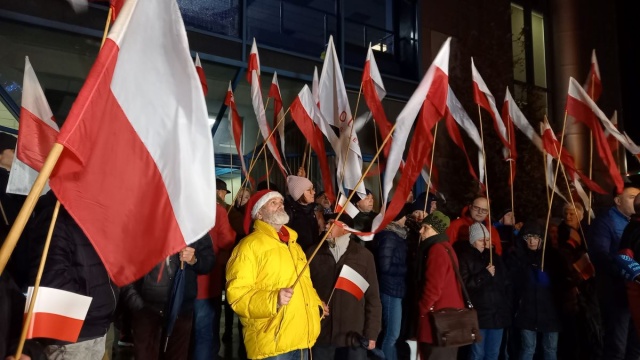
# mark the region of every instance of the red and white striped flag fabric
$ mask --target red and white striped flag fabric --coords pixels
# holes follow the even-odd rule
[[[201,86],[190,53],[184,24],[176,1],[127,0],[113,26],[56,140],[65,147],[50,179],[51,187],[58,198],[90,240],[115,283],[121,287],[141,277],[160,261],[204,236],[215,224],[215,169],[211,128]]]
[[[204,95],[206,96],[208,92],[208,87],[206,78],[198,53],[196,53],[195,64],[196,69],[203,91]]]
[[[19,124],[19,128],[17,146],[17,155],[18,159],[37,171],[40,171],[46,159],[54,144],[59,132],[59,128],[54,119],[53,114],[31,64],[27,56],[26,58],[23,85],[23,90]]]
[[[605,130],[605,136],[609,147],[613,155],[617,152],[619,147],[619,143],[615,135],[610,132],[606,127]],[[611,118],[610,122],[614,128],[618,129],[617,123],[618,125],[617,116],[617,111],[614,111],[614,113]]]
[[[490,113],[493,120],[494,127],[504,147],[504,153],[505,159],[515,159],[517,155],[515,147],[515,138],[512,123],[510,127],[509,123],[505,123],[500,114],[496,106],[496,102],[494,97],[476,68],[472,57],[471,61],[472,69],[473,85],[474,101],[481,107]]]
[[[92,300],[93,298],[58,289],[45,287],[39,287],[31,319],[27,333],[27,339],[40,338],[47,338],[70,342],[76,342],[78,338]],[[29,287],[26,300],[25,313],[26,314],[33,295],[33,287]]]
[[[319,105],[322,116],[330,125],[339,129],[339,145],[331,143],[335,151],[338,162],[336,171],[338,179],[339,190],[343,191],[343,187],[349,190],[355,190],[364,197],[366,193],[363,182],[356,187],[362,174],[362,156],[356,132],[352,130],[354,119],[349,104],[346,90],[332,36],[330,36],[322,69],[319,81]]]
[[[243,131],[243,123],[241,118],[239,115],[232,88],[231,82],[229,82],[228,90],[226,95],[224,104],[230,108],[229,117],[231,124],[232,133],[237,152],[240,159],[241,164],[243,173],[248,176],[247,168],[246,167],[243,153],[241,143],[241,139]]]
[[[320,123],[327,123],[323,119],[317,106],[313,99],[313,95],[307,85],[304,85],[296,98],[290,106],[290,112],[292,118],[316,154],[326,154],[322,133],[320,129],[313,124]],[[332,204],[335,199],[335,193],[333,187],[333,180],[326,156],[318,156],[317,158],[319,163],[326,195]]]
[[[362,82],[362,88],[365,101],[371,111],[374,120],[379,127],[381,138],[384,139],[390,133],[392,126],[388,120],[381,101],[386,95],[386,92],[370,43],[363,71]],[[388,142],[383,149],[385,157],[388,157],[391,145],[391,142]]]
[[[268,140],[266,145],[268,149],[273,156],[282,173],[286,176],[287,172],[282,162],[280,154],[279,155],[277,144],[274,136],[270,137],[271,129],[267,123],[260,82],[260,64],[256,42],[254,37],[251,53],[249,57],[248,70],[247,74],[251,88],[251,93],[252,103],[262,138]]]
[[[279,136],[282,153],[282,156],[286,156],[285,153],[285,121],[284,117],[285,115],[281,93],[276,72],[275,71],[273,77],[268,97],[273,98],[274,109],[274,113],[273,126],[277,126],[278,136]]]
[[[588,95],[594,102],[598,100],[603,90],[602,86],[600,73],[599,66],[597,61],[595,48],[592,52],[590,67],[588,75],[583,87],[585,91]]]
[[[383,186],[383,204],[389,203],[389,207],[381,207],[381,212],[373,221],[372,228],[374,233],[384,229],[389,222],[393,220],[405,204],[408,195],[426,161],[424,154],[428,153],[430,147],[428,139],[434,126],[445,115],[448,90],[448,70],[451,38],[447,38],[415,91],[399,115],[396,120],[393,140],[386,167]],[[402,161],[403,154],[407,145],[410,146],[405,163],[403,172],[398,184],[394,187],[394,179]],[[416,124],[412,140],[407,140],[415,122]],[[389,199],[390,189],[396,189],[393,198]],[[417,116],[421,111],[421,117]]]
[[[576,175],[580,178],[591,191],[603,194],[607,193],[595,182],[578,170],[574,158],[565,147],[562,147],[561,154],[558,154],[561,148],[560,144],[546,119],[541,124],[542,130],[542,139],[544,150],[547,154],[556,159],[558,159],[558,155],[560,155],[560,160],[572,180],[576,178]]]
[[[26,57],[24,75],[19,126],[15,158],[12,164],[6,191],[13,194],[28,195],[48,154],[53,146],[59,130],[58,126],[55,122],[52,112],[28,57]],[[48,182],[43,189],[41,196],[50,190]]]
[[[542,140],[536,131],[519,108],[512,96],[508,87],[507,86],[502,111],[502,118],[513,124],[540,150],[542,150]]]
[[[344,290],[354,296],[358,301],[362,299],[369,286],[369,284],[364,277],[363,277],[356,271],[352,268],[347,265],[343,265],[339,276],[335,286],[336,289]]]
[[[478,131],[475,125],[449,86],[447,98],[447,110],[445,122],[449,135],[454,143],[463,150],[467,159],[468,167],[470,174],[484,187],[484,178],[485,162],[482,150],[482,142]],[[481,176],[477,176],[466,151],[464,143],[460,135],[460,132],[456,125],[456,122],[458,126],[462,127],[477,147],[478,159],[478,171]]]
[[[608,170],[610,176],[614,183],[617,193],[621,192],[623,188],[623,180],[618,168],[607,143],[602,127],[599,123],[610,124],[609,120],[588,95],[575,79],[571,77],[569,82],[569,86],[566,107],[567,116],[571,116],[577,121],[584,123],[592,132],[596,149],[599,156]],[[612,133],[620,133],[612,125],[609,129]]]
[[[349,201],[347,201],[348,198],[343,194],[339,194],[338,200],[336,204],[334,212],[339,213],[344,208],[345,208],[344,213],[348,214],[350,217],[355,218],[360,212],[358,208]]]

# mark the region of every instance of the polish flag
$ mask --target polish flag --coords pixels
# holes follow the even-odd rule
[[[336,169],[338,180],[339,190],[346,194],[342,187],[349,190],[355,190],[364,197],[366,193],[363,182],[357,185],[362,174],[362,156],[356,132],[352,131],[354,120],[349,104],[346,90],[332,36],[330,36],[324,61],[319,81],[319,105],[322,116],[329,124],[339,130],[339,144],[334,143],[329,139],[335,152],[338,163]],[[329,135],[325,131],[325,136]]]
[[[379,128],[382,140],[387,137],[391,131],[392,125],[388,120],[381,101],[386,95],[386,92],[370,43],[364,67],[362,79],[362,88],[365,101],[373,114],[373,118]],[[388,157],[391,145],[388,141],[383,150],[385,157]]]
[[[286,176],[287,172],[283,165],[274,135],[270,137],[271,130],[267,122],[264,104],[263,101],[260,78],[260,63],[255,38],[254,38],[251,51],[249,58],[247,78],[248,77],[251,88],[251,93],[252,103],[262,138],[266,140],[266,146],[276,161],[282,173]]]
[[[319,128],[314,125],[316,123],[327,123],[323,119],[317,106],[313,99],[313,95],[307,85],[304,85],[296,98],[290,106],[290,112],[292,118],[316,154],[326,154],[322,133]],[[326,156],[317,156],[319,163],[326,194],[330,202],[334,202],[335,198],[335,193],[333,187],[333,182]]]
[[[463,150],[467,159],[468,167],[470,173],[474,179],[478,180],[482,187],[484,187],[484,178],[485,162],[482,150],[482,143],[480,135],[475,125],[449,86],[447,98],[447,110],[445,122],[449,135],[455,144]],[[464,143],[461,137],[460,132],[456,124],[465,130],[465,131],[478,148],[478,170],[481,176],[477,176],[466,151]]]
[[[574,78],[570,78],[566,107],[567,116],[571,116],[577,121],[584,123],[592,132],[596,149],[605,166],[607,167],[609,174],[615,185],[616,190],[619,194],[623,188],[623,180],[607,143],[601,123],[613,134],[618,132],[606,116],[578,83]]]
[[[26,339],[41,338],[47,338],[70,342],[77,342],[80,332],[93,298],[58,289],[45,287],[39,287],[35,302],[31,319],[27,332]],[[26,300],[25,314],[26,316],[33,294],[34,287],[29,287]]]
[[[273,99],[274,107],[274,126],[277,126],[277,129],[280,140],[281,145],[282,155],[285,156],[285,118],[284,120],[285,113],[283,107],[283,103],[280,89],[276,72],[274,72],[273,78],[268,96]]]
[[[206,78],[198,53],[196,53],[195,64],[196,69],[203,91],[204,95],[206,96],[208,92],[208,87]]]
[[[570,181],[573,183],[576,192],[581,199],[590,217],[596,217],[592,209],[591,210],[589,199],[580,182],[581,179],[591,191],[602,194],[607,193],[596,183],[587,176],[577,169],[574,159],[566,148],[562,147],[560,156],[560,160],[566,171]],[[558,159],[558,153],[561,147],[546,118],[541,124],[541,128],[543,147],[546,153],[548,168],[547,174],[550,178],[547,183],[552,185],[554,176],[555,168],[551,165],[553,158]],[[560,193],[555,189],[558,194]]]
[[[362,299],[369,286],[369,284],[364,277],[363,277],[356,271],[352,268],[347,265],[343,265],[340,274],[336,283],[335,288],[343,290],[349,293],[355,297],[358,301]]]
[[[513,125],[511,122],[505,124],[496,106],[496,102],[494,97],[476,68],[473,59],[471,59],[474,96],[474,101],[481,107],[490,113],[493,120],[494,127],[504,147],[503,151],[505,155],[505,159],[510,159],[515,160],[517,156],[515,146],[515,139]]]
[[[600,73],[599,66],[597,61],[595,48],[592,51],[591,62],[589,72],[586,80],[583,86],[583,88],[588,95],[594,102],[598,100],[602,92],[602,86]]]
[[[243,123],[241,118],[239,115],[232,88],[231,82],[230,81],[227,93],[224,104],[230,108],[229,116],[232,127],[232,133],[237,152],[240,159],[241,164],[243,173],[248,177],[248,174],[245,162],[241,144],[241,139],[243,131]]]
[[[28,58],[25,56],[25,66],[23,82],[23,89],[16,152],[16,156],[12,164],[6,191],[13,194],[28,195],[47,156],[54,144],[59,130],[43,91]],[[43,189],[41,196],[50,190],[48,183]]]
[[[26,56],[24,76],[22,100],[19,123],[19,133],[17,144],[17,156],[19,160],[23,162],[36,171],[40,171],[44,163],[46,158],[54,144],[59,132],[59,128],[55,121],[47,100],[28,58]]]
[[[358,208],[352,203],[346,199],[349,199],[343,194],[339,194],[339,197],[335,207],[334,213],[338,213],[341,212],[343,208],[345,208],[344,212],[353,218],[355,218],[360,212]]]
[[[64,147],[50,180],[51,187],[60,201],[89,238],[115,283],[121,287],[139,279],[164,258],[179,251],[204,236],[215,224],[215,169],[211,126],[199,79],[191,58],[184,24],[176,1],[128,0],[124,5],[62,128],[57,140]]]
[[[382,207],[380,213],[373,221],[372,228],[374,233],[384,229],[388,223],[392,221],[405,204],[408,195],[426,161],[424,154],[428,153],[430,147],[428,141],[434,125],[445,115],[448,90],[448,69],[451,38],[447,38],[425,75],[404,108],[396,119],[393,140],[387,163],[383,185],[383,204],[389,203],[388,207]],[[410,146],[402,175],[398,184],[394,187],[394,179],[402,161],[403,154],[407,145]],[[412,141],[407,141],[415,122],[416,124]],[[393,198],[389,199],[390,189],[396,189]]]
[[[539,150],[542,150],[542,140],[536,131],[524,115],[517,105],[510,92],[508,86],[505,93],[505,97],[502,110],[502,119],[508,119],[509,122],[514,124]]]
[[[260,74],[260,62],[255,38],[254,37],[249,57],[246,77],[249,84],[252,84],[253,79],[252,72],[255,71],[259,80]]]

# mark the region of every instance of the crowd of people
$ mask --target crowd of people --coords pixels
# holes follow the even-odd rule
[[[470,200],[458,216],[448,216],[438,208],[440,200],[427,192],[411,198],[393,220],[369,242],[357,234],[370,232],[377,213],[372,191],[351,197],[358,215],[338,214],[326,194],[318,191],[303,171],[286,178],[286,189],[282,192],[270,183],[260,183],[255,191],[243,187],[232,200],[226,183],[218,178],[216,224],[207,235],[157,264],[147,275],[131,284],[117,289],[87,238],[63,207],[56,223],[41,285],[63,289],[94,297],[76,344],[47,339],[27,340],[22,359],[110,359],[118,339],[133,345],[135,359],[220,359],[221,341],[230,345],[233,331],[239,331],[239,358],[282,360],[295,359],[409,359],[419,353],[420,359],[640,359],[640,282],[621,276],[614,259],[621,253],[638,262],[640,258],[640,188],[629,186],[614,196],[614,205],[588,222],[581,203],[565,204],[561,221],[548,226],[538,218],[516,223],[511,208],[499,213],[493,221],[489,217],[491,203],[481,194]],[[11,360],[20,334],[25,288],[33,282],[37,262],[56,198],[50,192],[31,220],[12,263],[0,277],[0,356]],[[434,310],[465,307],[462,286],[466,288],[479,319],[480,341],[464,347],[439,346],[429,315]],[[170,335],[167,331],[167,314],[177,270],[184,269],[183,299]],[[15,218],[11,194],[0,197],[8,226]],[[0,150],[0,180],[6,181],[5,159],[13,151],[10,143]],[[350,290],[338,284],[349,272]],[[238,319],[238,329],[233,329],[234,317]]]

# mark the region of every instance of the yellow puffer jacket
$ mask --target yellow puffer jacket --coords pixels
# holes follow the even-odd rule
[[[253,232],[241,240],[232,253],[226,269],[226,296],[232,308],[239,316],[243,326],[244,340],[249,359],[260,359],[285,353],[298,349],[307,349],[313,346],[320,332],[321,301],[312,284],[308,267],[304,271],[303,275],[295,288],[290,302],[277,313],[277,297],[280,289],[291,287],[300,271],[305,267],[306,257],[300,246],[296,243],[298,233],[287,227],[290,237],[288,244],[281,242],[274,228],[261,220],[256,220]],[[265,331],[268,323],[275,315],[276,317]]]

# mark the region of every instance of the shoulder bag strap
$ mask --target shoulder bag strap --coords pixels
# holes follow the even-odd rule
[[[449,256],[450,259],[458,280],[460,284],[465,298],[469,308],[473,308],[473,306],[462,278],[459,272],[458,266],[456,265],[452,255],[451,254],[450,250],[444,244],[442,245]]]

